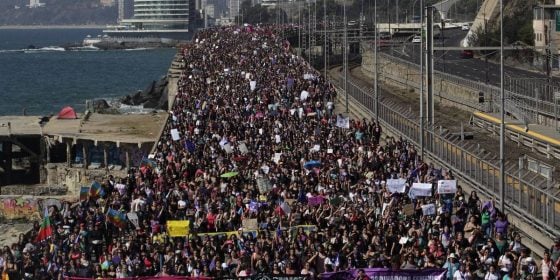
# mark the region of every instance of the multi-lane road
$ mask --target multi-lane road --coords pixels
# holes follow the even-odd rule
[[[461,57],[462,51],[443,51],[439,50],[434,52],[434,70],[454,75],[474,81],[485,82],[492,85],[499,86],[500,82],[500,65],[489,60],[487,62],[484,57],[466,58]],[[462,39],[466,36],[467,32],[459,29],[450,29],[444,31],[444,38],[438,38],[434,39],[434,46],[441,47],[459,47]],[[419,58],[420,44],[408,42],[402,46],[387,52],[393,55],[419,64]],[[523,78],[544,79],[547,77],[542,73],[534,72],[512,67],[506,66],[504,68],[505,75],[514,78]]]

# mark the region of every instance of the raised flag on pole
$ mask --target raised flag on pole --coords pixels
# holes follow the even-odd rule
[[[125,214],[119,211],[109,208],[108,212],[107,213],[107,218],[109,222],[120,228],[125,228],[127,224],[127,220]]]
[[[43,219],[41,223],[40,228],[35,241],[40,242],[46,239],[52,235],[52,227],[50,223],[48,208],[45,208],[44,215]]]

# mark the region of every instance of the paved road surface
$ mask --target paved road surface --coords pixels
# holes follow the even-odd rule
[[[435,51],[435,59],[434,70],[447,73],[475,81],[484,82],[488,80],[488,83],[499,87],[500,79],[500,65],[490,62],[486,63],[483,59],[476,58],[470,59],[461,58],[461,51]],[[413,44],[409,42],[403,46],[395,50],[391,51],[386,50],[386,52],[390,52],[395,56],[419,64],[419,57],[418,53],[420,49],[420,44]],[[434,46],[457,46],[467,33],[467,31],[462,31],[458,28],[453,30],[446,30],[444,34],[445,39],[435,39]],[[504,67],[506,76],[522,78],[540,78],[544,79],[547,77],[543,74],[506,66]],[[555,80],[560,82],[560,78]]]

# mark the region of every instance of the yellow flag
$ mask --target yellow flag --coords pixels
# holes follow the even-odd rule
[[[171,221],[167,221],[167,229],[169,236],[174,237],[183,237],[188,235],[190,229],[188,220],[169,220]]]

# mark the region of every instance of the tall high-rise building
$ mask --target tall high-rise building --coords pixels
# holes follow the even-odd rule
[[[133,19],[124,20],[123,23],[129,23],[140,29],[147,30],[188,29],[190,9],[189,0],[134,0],[134,15]]]
[[[229,0],[228,4],[229,12],[229,16],[232,18],[234,18],[240,14],[241,2],[243,0]]]
[[[194,5],[194,1],[190,0],[134,0],[134,16],[129,19],[124,19],[119,22],[119,26],[105,30],[104,33],[113,36],[128,36],[132,35],[138,37],[153,37],[177,39],[178,38],[182,39],[189,30],[189,25],[192,21]]]

